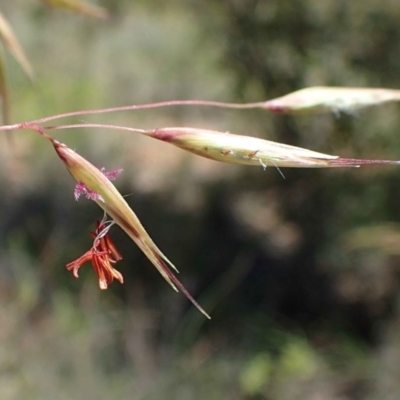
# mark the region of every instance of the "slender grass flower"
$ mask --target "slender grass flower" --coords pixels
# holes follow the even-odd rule
[[[158,128],[144,133],[148,136],[171,144],[200,156],[222,162],[267,167],[267,166],[305,168],[356,167],[365,164],[393,164],[398,165],[400,162],[388,160],[375,160],[349,159],[317,152],[302,148],[253,137],[196,128],[173,127],[169,128]]]
[[[314,113],[335,112],[333,113],[345,112],[350,113],[361,108],[379,105],[387,102],[400,100],[400,90],[387,89],[381,88],[362,88],[340,87],[310,87],[299,90],[278,98],[270,100],[264,103],[264,108],[273,112],[294,114],[299,113]]]
[[[169,267],[177,271],[175,267],[159,249],[150,237],[131,208],[106,175],[87,160],[65,145],[46,135],[45,137],[52,142],[55,150],[67,169],[80,186],[79,192],[86,194],[100,206],[113,222],[120,226],[145,254],[173,289],[182,291],[191,302],[208,318],[211,318],[194,299],[172,272]],[[101,222],[96,231],[97,236],[91,249],[75,262],[69,264],[68,268],[76,275],[79,268],[85,261],[91,261],[99,277],[100,287],[105,288],[114,278],[121,281],[122,277],[118,272],[112,268],[112,264],[120,259],[119,253],[115,252],[115,247],[104,232]],[[74,195],[77,196],[77,190]]]

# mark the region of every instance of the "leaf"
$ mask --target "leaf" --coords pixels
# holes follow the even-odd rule
[[[45,3],[51,6],[56,7],[65,8],[75,12],[83,14],[87,16],[92,17],[104,19],[108,18],[109,14],[107,10],[102,7],[87,3],[76,0],[41,0]]]
[[[11,27],[3,15],[0,10],[0,37],[5,46],[10,52],[14,57],[31,80],[33,80],[33,71],[31,66],[22,48],[13,32]]]

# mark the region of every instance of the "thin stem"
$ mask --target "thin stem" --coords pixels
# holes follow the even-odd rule
[[[39,119],[29,122],[33,124],[39,124],[63,118],[77,116],[123,111],[149,109],[173,106],[187,106],[191,105],[215,107],[237,109],[242,109],[261,108],[264,106],[264,102],[248,103],[229,103],[214,101],[192,100],[171,100],[173,101],[168,101],[144,104],[115,107],[99,109],[77,111],[60,114]]]
[[[35,132],[46,139],[51,141],[53,144],[55,141],[55,139],[49,135],[44,132],[44,128],[34,123],[30,122],[25,122],[13,125],[8,125],[0,126],[0,131],[21,130],[25,129],[26,130],[30,130]]]
[[[25,129],[26,128],[22,128],[20,123],[16,124],[10,125],[6,125],[0,126],[0,131],[9,131],[21,129]]]
[[[41,128],[41,129],[46,130],[61,130],[65,129],[84,128],[95,128],[112,129],[125,131],[129,131],[134,133],[149,134],[149,130],[145,130],[141,129],[127,127],[115,125],[106,124],[90,123],[81,123],[79,124],[68,124],[62,125],[46,126]]]

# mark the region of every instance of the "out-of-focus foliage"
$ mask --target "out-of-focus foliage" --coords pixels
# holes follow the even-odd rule
[[[31,80],[33,80],[34,75],[32,67],[27,57],[12,28],[0,9],[0,38],[2,43],[14,57]],[[91,17],[102,18],[108,17],[108,13],[104,8],[75,0],[42,0],[46,4],[55,7],[67,8],[75,12],[83,14]],[[11,115],[10,98],[4,66],[3,57],[0,55],[0,95],[2,106],[2,115],[4,124],[9,124],[11,119]]]
[[[28,76],[33,79],[33,71],[31,66],[26,56],[24,51],[16,37],[11,27],[2,13],[0,11],[0,35],[2,43],[10,52],[15,58]]]
[[[101,131],[68,131],[58,137],[99,166],[109,169],[125,167],[120,189],[156,242],[181,271],[180,277],[213,317],[209,323],[181,297],[170,292],[137,249],[117,230],[110,231],[123,256],[125,284],[100,293],[89,266],[77,282],[63,268],[90,245],[87,234],[99,213],[91,202],[73,201],[73,183],[48,147],[29,132],[15,134],[15,151],[0,146],[0,180],[3,190],[0,199],[1,348],[0,357],[2,396],[6,399],[134,398],[327,399],[398,399],[400,389],[399,259],[395,249],[399,219],[399,172],[394,166],[330,171],[284,170],[285,180],[273,167],[264,170],[219,164],[141,137]],[[65,111],[180,98],[257,101],[275,98],[307,86],[342,86],[399,88],[399,3],[391,1],[348,2],[227,0],[223,1],[102,1],[113,15],[108,21],[92,20],[18,0],[0,6],[34,65],[40,90],[32,90],[18,69],[9,68],[17,121],[21,121]],[[248,134],[345,157],[400,159],[399,106],[392,104],[351,115],[283,116],[254,111],[240,112],[192,108],[181,108],[90,117],[90,121],[124,124],[136,127],[189,126]]]
[[[32,79],[33,77],[33,70],[20,44],[15,36],[13,30],[0,10],[0,38],[2,43],[15,58],[28,76]],[[0,98],[2,106],[2,119],[4,124],[10,124],[10,98],[4,65],[3,56],[0,54]]]
[[[107,18],[109,15],[106,9],[92,4],[77,0],[41,0],[46,4],[55,7],[66,8],[66,9],[92,17],[101,18]]]
[[[8,124],[10,122],[9,117],[10,119],[10,109],[9,111],[10,106],[9,93],[7,86],[6,78],[3,63],[3,61],[0,57],[0,96],[2,104],[2,119],[4,124]]]

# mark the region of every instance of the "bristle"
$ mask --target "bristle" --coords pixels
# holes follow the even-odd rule
[[[380,160],[376,159],[372,160],[368,159],[356,159],[340,158],[336,158],[338,159],[329,160],[329,165],[336,166],[344,166],[342,167],[349,166],[358,167],[364,165],[400,165],[400,161],[394,160]]]

